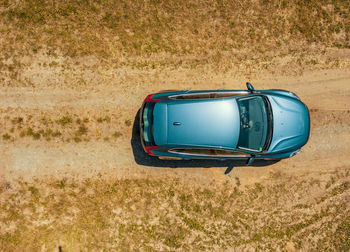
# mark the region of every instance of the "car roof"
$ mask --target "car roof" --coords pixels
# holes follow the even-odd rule
[[[240,127],[240,120],[237,102],[234,98],[227,98],[223,99],[191,100],[173,100],[156,103],[153,113],[154,121],[154,128],[153,132],[155,143],[160,146],[178,146],[197,147],[236,148],[238,140]]]

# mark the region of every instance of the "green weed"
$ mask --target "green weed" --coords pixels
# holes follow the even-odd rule
[[[6,133],[2,135],[3,140],[10,140],[11,138],[11,136],[7,133]]]
[[[82,125],[81,125],[77,131],[76,134],[76,136],[81,136],[87,134],[88,130],[88,128],[86,126]]]
[[[127,127],[131,126],[131,120],[127,119],[128,120],[124,120],[126,121],[124,122],[126,126],[129,126]]]
[[[56,121],[57,123],[62,125],[63,126],[67,125],[68,124],[72,123],[72,118],[68,116],[64,116],[62,117]]]
[[[118,137],[122,136],[122,133],[121,133],[117,131],[115,133],[114,132],[112,136],[115,138],[119,138]]]
[[[19,124],[23,122],[23,118],[21,117],[16,117],[14,118],[10,121],[14,124]]]
[[[76,136],[72,139],[77,143],[78,143],[82,141],[82,139],[80,137]]]

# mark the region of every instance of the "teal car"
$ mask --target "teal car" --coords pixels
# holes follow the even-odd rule
[[[165,91],[148,95],[144,101],[140,111],[140,134],[142,147],[150,156],[157,156],[161,159],[189,160],[194,159],[215,159],[219,160],[238,159],[245,159],[249,165],[256,159],[266,159],[271,160],[291,157],[298,153],[308,140],[310,132],[310,119],[308,107],[294,93],[283,90],[255,90],[251,84],[247,83],[247,90],[211,90],[191,91],[187,90],[177,91]]]

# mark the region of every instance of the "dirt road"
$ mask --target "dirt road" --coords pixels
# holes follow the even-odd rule
[[[88,177],[101,176],[124,178],[170,176],[191,178],[201,183],[217,180],[222,181],[234,181],[238,178],[243,185],[253,183],[269,177],[271,173],[281,172],[320,177],[327,173],[350,168],[350,73],[349,69],[305,73],[301,76],[256,76],[250,79],[256,89],[276,88],[289,90],[296,93],[308,106],[311,112],[312,128],[309,142],[296,157],[275,163],[256,163],[249,167],[240,162],[236,163],[204,161],[162,161],[147,157],[142,151],[138,141],[137,125],[133,124],[138,110],[145,95],[163,89],[237,89],[244,88],[244,84],[247,79],[228,72],[222,76],[210,71],[170,70],[159,72],[127,69],[109,70],[101,70],[99,75],[94,76],[88,71],[80,78],[77,73],[72,82],[67,83],[58,70],[40,76],[40,70],[30,69],[22,75],[28,79],[32,86],[0,87],[0,132],[2,136],[0,140],[1,170],[6,181],[20,178],[30,180],[47,176],[84,178]],[[43,137],[47,130],[59,130],[60,137]],[[29,128],[40,133],[39,137],[25,133]],[[72,119],[66,124],[58,122],[65,116]],[[85,80],[79,83],[79,78]]]

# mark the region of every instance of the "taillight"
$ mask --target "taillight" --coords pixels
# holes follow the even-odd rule
[[[145,151],[150,155],[155,156],[153,152],[154,149],[157,149],[161,147],[159,146],[145,146]]]
[[[154,94],[151,94],[147,96],[144,102],[160,102],[160,100],[156,99],[154,99],[152,98]]]

